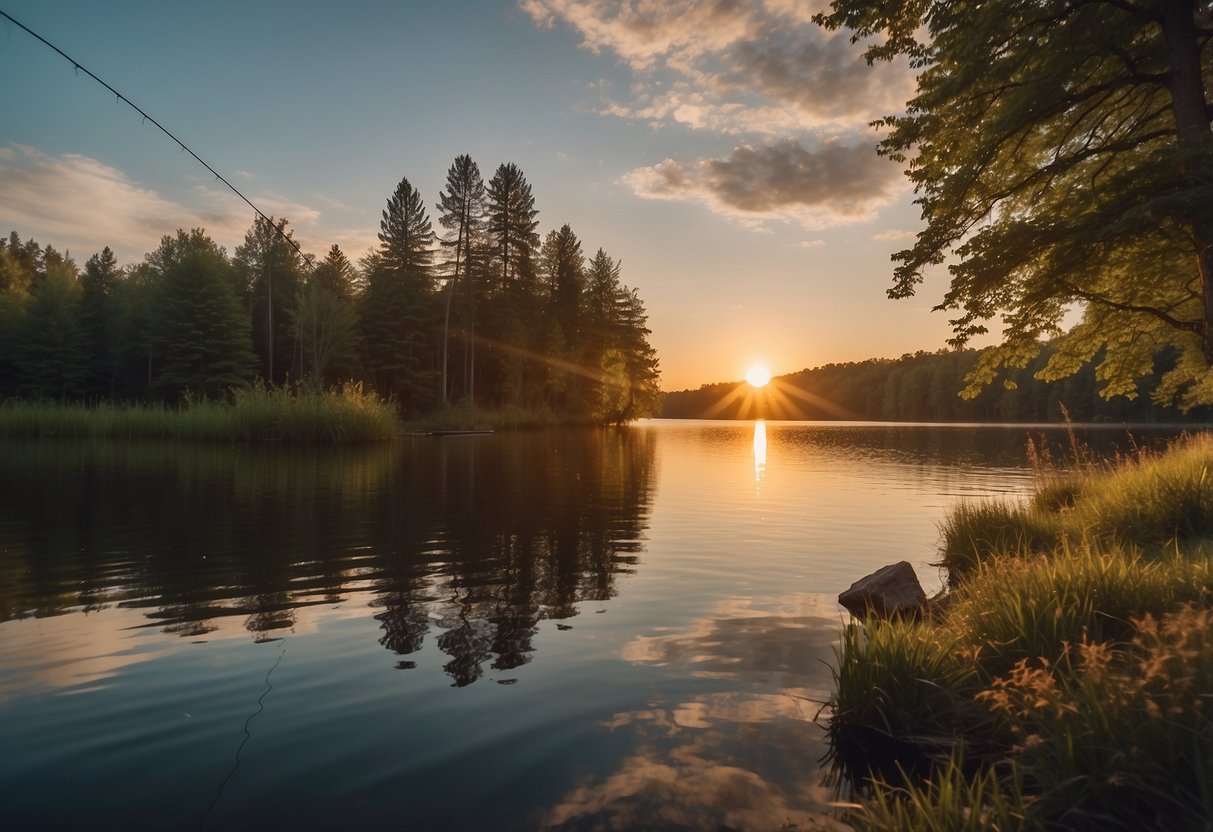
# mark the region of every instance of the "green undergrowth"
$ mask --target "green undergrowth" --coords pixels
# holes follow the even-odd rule
[[[234,392],[230,401],[188,400],[180,405],[154,404],[127,405],[106,403],[95,405],[10,401],[0,404],[0,436],[17,437],[131,438],[248,442],[273,441],[315,443],[389,440],[400,431],[400,423],[391,404],[353,384],[336,390],[313,392],[254,387]]]
[[[949,595],[919,620],[872,621],[847,627],[838,652],[831,729],[838,758],[849,761],[865,795],[854,825],[867,830],[961,830],[1058,829],[1207,830],[1213,827],[1213,485],[1207,474],[1213,462],[1213,439],[1200,436],[1181,440],[1162,453],[1143,453],[1108,464],[1038,469],[1038,488],[1025,503],[966,504],[957,509],[942,526],[944,563],[951,569]],[[857,736],[868,753],[855,772]],[[915,755],[931,758],[925,772]],[[890,748],[894,760],[875,759]]]

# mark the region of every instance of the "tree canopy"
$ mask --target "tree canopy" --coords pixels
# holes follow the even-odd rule
[[[354,265],[336,244],[321,261],[301,254],[290,241],[287,220],[258,216],[231,258],[202,228],[168,234],[141,263],[121,267],[109,247],[90,258],[82,271],[65,255],[13,233],[0,241],[0,395],[86,399],[173,399],[188,395],[222,397],[249,383],[326,388],[353,382],[371,386],[412,417],[446,403],[487,406],[550,421],[616,422],[656,412],[659,376],[639,295],[619,283],[619,266],[599,249],[600,279],[588,287],[580,240],[568,224],[552,232],[546,258],[538,252],[537,213],[529,184],[516,164],[500,165],[494,188],[498,225],[486,229],[490,199],[475,162],[463,154],[451,165],[436,217],[446,236],[439,245],[420,193],[403,177],[385,202],[378,245]]]
[[[961,346],[1001,317],[1002,344],[988,351],[967,378],[969,396],[1010,368],[1023,368],[1039,352],[1042,341],[1055,337],[1057,347],[1039,377],[1054,380],[1071,374],[1097,356],[1101,394],[1133,396],[1163,350],[1175,350],[1179,357],[1151,395],[1186,407],[1213,401],[1213,153],[1208,91],[1213,65],[1207,46],[1213,31],[1213,3],[1184,0],[999,0],[978,3],[967,0],[835,0],[817,22],[832,28],[847,28],[867,44],[869,61],[907,56],[917,75],[917,91],[904,113],[884,118],[880,152],[905,164],[926,224],[911,248],[897,252],[891,298],[913,295],[929,269],[947,263],[951,286],[937,308],[954,312],[952,344]],[[1063,319],[1074,306],[1082,308],[1082,322],[1063,334]]]

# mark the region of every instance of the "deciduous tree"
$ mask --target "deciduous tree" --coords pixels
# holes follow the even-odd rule
[[[1137,379],[1150,373],[1156,355],[1170,346],[1180,357],[1154,394],[1189,405],[1213,400],[1213,146],[1208,88],[1213,62],[1208,45],[1213,32],[1213,4],[1188,0],[1004,0],[977,2],[943,0],[836,0],[818,22],[854,31],[874,61],[907,55],[918,76],[917,92],[904,113],[886,118],[882,153],[907,165],[926,224],[913,247],[897,253],[891,297],[913,295],[928,269],[948,262],[951,287],[937,308],[955,312],[953,344],[963,344],[1001,316],[1003,341],[968,376],[970,395],[1007,367],[1024,367],[1038,351],[1041,340],[1059,334],[1068,308],[1081,304],[1085,318],[1063,340],[1041,377],[1062,378],[1102,353],[1097,371],[1105,395],[1135,395]]]

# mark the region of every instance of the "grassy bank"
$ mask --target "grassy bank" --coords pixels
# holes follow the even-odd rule
[[[191,401],[181,405],[90,405],[11,401],[0,404],[0,436],[21,437],[137,438],[212,441],[277,441],[322,443],[383,440],[396,436],[401,427],[392,405],[352,384],[339,390],[314,393],[258,388],[236,391],[231,402]]]
[[[865,789],[856,827],[875,830],[1209,829],[1213,822],[1213,455],[1213,439],[1203,436],[1180,441],[1165,452],[1139,455],[1105,465],[1087,461],[1066,467],[1040,464],[1036,490],[1029,502],[962,505],[944,522],[942,552],[951,587],[948,598],[923,620],[879,622],[847,628],[838,660],[832,729],[837,754],[855,770],[885,763]]]

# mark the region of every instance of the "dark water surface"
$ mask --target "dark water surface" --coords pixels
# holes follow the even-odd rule
[[[941,583],[932,561],[939,519],[959,498],[1022,494],[1030,485],[1024,443],[1042,429],[779,423],[646,422],[626,429],[403,440],[389,447],[320,450],[50,441],[0,443],[0,829],[340,829],[380,823],[398,829],[775,829],[827,810],[832,794],[821,782],[822,731],[812,720],[830,689],[829,662],[842,618],[833,598],[855,579],[890,561],[911,560],[930,592]],[[1100,447],[1126,443],[1123,429],[1089,434]]]

